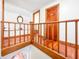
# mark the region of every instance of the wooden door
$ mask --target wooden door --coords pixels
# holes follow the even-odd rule
[[[58,21],[58,9],[59,11],[58,6],[57,4],[56,6],[49,8],[46,10],[46,22],[49,22]],[[57,40],[57,31],[58,27],[57,29],[57,24],[50,24],[46,26],[46,35],[48,39],[53,40],[51,39],[56,40]]]

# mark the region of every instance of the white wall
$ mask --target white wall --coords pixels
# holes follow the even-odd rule
[[[79,5],[78,7],[79,3],[78,4],[79,0],[60,0],[58,1],[52,2],[52,3],[40,9],[40,22],[45,22],[45,17],[46,19],[45,15],[45,11],[47,7],[48,8],[55,5],[59,3],[60,4],[59,9],[59,21],[69,20],[78,19],[79,19]],[[68,23],[68,42],[75,43],[75,31],[74,26],[75,28],[75,23]],[[59,32],[60,36],[60,40],[64,41],[65,39],[65,22],[64,24],[60,24],[60,34]],[[79,30],[78,33],[79,34]],[[79,28],[79,27],[78,26],[78,28]],[[43,32],[44,32],[44,31],[43,30]],[[78,40],[78,42],[79,42],[79,41]],[[78,35],[78,36],[79,36],[79,35]]]
[[[79,0],[60,0],[60,20],[64,20],[62,19],[66,20],[66,19],[70,20],[74,19],[79,18],[79,5],[78,7],[79,3],[78,4]]]
[[[59,19],[60,21],[67,20],[79,19],[79,6],[78,8],[79,2],[78,4],[79,0],[60,0],[60,11],[59,9],[60,13],[59,12],[60,16]],[[68,42],[75,43],[75,23],[71,22],[73,23],[68,23]],[[65,26],[60,24],[61,28],[60,26],[60,38],[61,40],[65,38],[63,34],[64,33],[65,35],[64,31],[65,32],[63,27]],[[78,31],[79,29],[79,24],[78,26]],[[79,40],[79,36],[78,34],[78,38]],[[79,35],[79,30],[78,33]],[[79,41],[78,42],[79,44]]]
[[[11,22],[17,21],[17,17],[20,15],[23,16],[24,20],[25,22],[26,20],[26,23],[31,21],[32,13],[24,9],[20,8],[17,6],[10,4],[6,2],[5,3],[5,21],[13,21]]]

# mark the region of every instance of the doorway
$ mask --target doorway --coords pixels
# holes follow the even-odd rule
[[[46,9],[46,20],[47,24],[48,22],[59,21],[58,18],[59,14],[58,13],[59,9],[59,5],[56,5],[50,8]],[[56,24],[52,24],[46,25],[46,36],[49,40],[53,40],[56,41],[57,39],[57,37],[58,33],[57,35],[58,27],[57,22]]]

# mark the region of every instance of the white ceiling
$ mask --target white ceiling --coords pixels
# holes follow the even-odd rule
[[[31,12],[33,12],[40,9],[41,8],[55,1],[56,0],[4,0],[8,3],[14,5],[27,10]]]

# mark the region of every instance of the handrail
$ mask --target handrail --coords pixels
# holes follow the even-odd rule
[[[59,21],[54,21],[42,23],[36,23],[33,25],[40,24],[47,24],[58,23],[70,22],[74,22],[79,21],[79,19],[75,20],[71,20]],[[4,21],[4,23],[11,23],[20,24],[24,24],[28,25],[30,24],[22,23],[12,22]],[[3,22],[1,21],[0,21],[1,23]]]
[[[24,23],[12,22],[4,21],[3,23],[11,23],[16,24],[20,24],[31,25],[28,23],[29,24],[25,23]],[[2,22],[3,21],[0,21],[1,24]]]
[[[79,19],[75,20],[71,20],[59,21],[54,21],[42,23],[36,23],[33,25],[44,24],[50,24],[59,23],[70,22],[74,22],[79,21]]]

